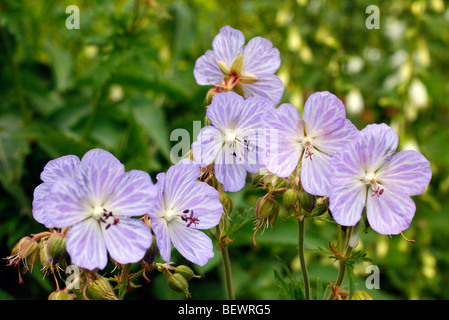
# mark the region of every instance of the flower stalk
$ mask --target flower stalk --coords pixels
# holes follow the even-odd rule
[[[310,300],[311,295],[310,292],[310,282],[309,275],[307,269],[307,265],[305,259],[305,250],[304,246],[305,234],[305,216],[303,215],[297,219],[298,223],[299,230],[298,245],[298,253],[301,267],[301,271],[303,279],[304,297],[305,300]]]

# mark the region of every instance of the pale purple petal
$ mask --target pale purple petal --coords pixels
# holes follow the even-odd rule
[[[125,173],[123,165],[112,155],[106,152],[96,151],[92,153],[86,153],[76,171],[76,179],[89,196],[89,201],[93,207],[103,207],[106,201],[109,197],[117,184],[119,184]]]
[[[40,176],[42,180],[47,183],[53,183],[60,178],[67,177],[74,177],[74,173],[77,166],[79,165],[80,161],[78,157],[73,155],[68,155],[49,161],[45,167],[44,167],[43,171]]]
[[[237,94],[233,92],[227,92],[214,95],[211,103],[207,109],[206,113],[207,117],[213,126],[221,130],[224,129],[234,129],[239,122],[240,116],[242,111],[244,107],[244,98]]]
[[[223,138],[222,134],[220,130],[212,126],[207,126],[202,128],[198,136],[196,141],[192,144],[192,150],[195,160],[201,167],[205,167],[210,164],[214,161],[223,143]]]
[[[313,142],[313,147],[328,155],[333,156],[340,151],[345,148],[350,144],[357,139],[359,132],[357,128],[352,124],[350,120],[345,119],[343,125],[333,131],[330,132],[325,135],[315,138]]]
[[[245,186],[247,173],[245,169],[244,160],[243,158],[238,158],[233,155],[234,150],[229,147],[230,146],[225,145],[220,151],[217,157],[214,167],[215,176],[219,182],[223,185],[223,191],[237,192]]]
[[[279,50],[273,47],[271,41],[261,37],[255,37],[248,42],[244,49],[244,62],[242,72],[243,75],[249,74],[257,78],[261,79],[270,77],[279,69],[281,61],[280,56]]]
[[[292,104],[283,104],[277,108],[264,114],[261,120],[263,128],[265,129],[266,149],[265,163],[268,170],[280,177],[288,177],[294,171],[298,164],[303,150],[302,144],[298,141],[304,137],[304,133],[302,124],[302,120],[298,110]]]
[[[212,241],[206,234],[198,230],[191,228],[186,228],[182,223],[174,222],[168,225],[171,240],[175,248],[188,260],[201,266],[205,265],[208,261],[214,255]]]
[[[173,205],[181,203],[184,198],[183,193],[190,189],[193,185],[198,179],[200,174],[200,170],[198,165],[190,160],[186,159],[181,161],[177,164],[172,166],[167,170],[165,177],[165,185],[164,187],[166,203]]]
[[[359,181],[354,181],[351,183],[345,184],[333,185],[330,191],[329,202],[329,208],[332,213],[332,216],[337,223],[344,226],[354,226],[361,219],[366,200],[366,185]]]
[[[411,196],[418,195],[424,192],[425,189],[430,181],[432,174],[428,160],[423,155],[416,151],[410,150],[405,150],[399,152],[391,157],[387,162],[385,162],[377,173],[378,178],[382,185],[393,192],[405,194]]]
[[[365,127],[360,133],[359,139],[366,160],[366,168],[368,172],[374,172],[378,170],[384,162],[388,160],[396,151],[398,144],[398,137],[392,128],[385,124],[372,124]]]
[[[44,225],[48,228],[54,227],[50,221],[48,215],[45,214],[45,201],[47,200],[48,194],[50,190],[50,183],[42,183],[36,187],[33,194],[32,209],[32,213],[35,220]]]
[[[174,205],[173,210],[178,212],[190,211],[185,215],[189,215],[192,211],[193,217],[198,218],[198,222],[195,224],[192,223],[188,228],[204,229],[208,229],[216,226],[220,220],[223,212],[223,207],[219,199],[219,194],[217,190],[206,183],[197,181],[186,188],[178,190],[180,196],[178,202],[173,204]],[[177,220],[186,225],[189,223],[181,220]]]
[[[195,66],[193,71],[196,82],[200,85],[217,85],[221,83],[224,76],[223,72],[219,69],[213,50],[208,50],[204,55],[197,59]]]
[[[254,97],[258,96],[266,98],[276,105],[281,101],[283,95],[284,89],[284,85],[282,81],[279,77],[275,75],[271,75],[264,78],[259,79],[253,83],[240,83],[244,93],[245,98]]]
[[[146,214],[151,206],[157,195],[157,190],[150,177],[147,173],[139,170],[132,170],[123,174],[123,177],[116,185],[114,189],[104,205],[108,210],[112,211],[115,216],[139,216]]]
[[[171,256],[171,241],[169,232],[166,220],[162,218],[158,218],[156,219],[152,219],[152,224],[151,226],[156,239],[156,242],[159,253],[166,262],[170,262]]]
[[[325,136],[331,132],[338,130],[343,126],[346,119],[346,114],[344,105],[336,96],[326,91],[327,92],[318,92],[311,95],[307,100],[304,107],[304,119],[307,135],[313,139],[317,137]]]
[[[50,224],[54,225],[54,227],[61,228],[69,227],[85,219],[91,215],[92,208],[86,200],[87,196],[84,189],[80,187],[75,179],[71,178],[61,178],[54,183],[51,188],[44,206],[44,214]]]
[[[245,43],[245,39],[243,34],[241,31],[234,29],[228,26],[221,28],[219,33],[214,39],[212,45],[216,61],[225,62],[226,66],[230,67],[234,61],[243,51]]]
[[[66,246],[67,251],[70,256],[72,263],[76,266],[90,270],[99,269],[103,269],[106,267],[108,259],[106,246],[103,239],[98,221],[92,218],[90,218],[79,223],[70,228],[67,233]]]
[[[141,220],[121,217],[118,223],[114,225],[109,225],[108,228],[106,224],[102,223],[102,232],[105,244],[110,255],[114,260],[121,264],[133,263],[137,262],[143,258],[146,252],[151,245],[152,241],[152,235],[148,226]]]
[[[239,115],[237,119],[235,119],[236,125],[238,129],[246,132],[249,131],[248,133],[257,134],[259,129],[261,132],[261,118],[266,112],[275,110],[273,103],[267,99],[262,97],[251,97],[246,99],[243,104],[236,104],[236,108],[239,109]]]
[[[372,189],[369,189],[367,199],[367,216],[370,227],[377,232],[385,235],[394,234],[398,234],[405,230],[409,227],[415,213],[416,208],[414,203],[410,196],[395,192],[393,192],[385,188],[381,196],[373,195]]]
[[[305,191],[313,195],[328,196],[329,188],[330,167],[330,163],[331,157],[313,148],[313,154],[307,157],[303,156],[302,160],[301,173],[301,184]]]

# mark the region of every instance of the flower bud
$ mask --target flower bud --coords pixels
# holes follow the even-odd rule
[[[185,265],[181,265],[175,268],[175,273],[181,274],[187,281],[191,280],[193,277],[197,278],[201,278],[201,276],[197,275],[194,274],[193,270],[189,267]]]
[[[13,255],[14,253],[18,255],[19,259],[24,259],[31,255],[34,251],[39,250],[39,244],[35,241],[33,240],[29,237],[24,237],[15,245],[12,251]]]
[[[286,190],[283,196],[283,203],[286,210],[288,213],[290,210],[294,210],[298,204],[298,191],[294,189],[289,189],[287,190]]]
[[[268,197],[264,196],[263,196],[258,199],[258,200],[256,204],[256,214],[257,218],[262,220],[273,215],[274,214],[278,214],[279,210],[279,205],[277,201]]]
[[[46,247],[47,247],[51,262],[55,264],[63,260],[67,255],[65,244],[67,238],[63,235],[58,233],[53,233],[48,240],[47,243]]]
[[[154,235],[152,237],[152,243],[148,250],[147,250],[143,259],[146,263],[151,264],[155,261],[155,259],[159,254],[158,247],[157,249],[156,239]]]
[[[252,181],[250,187],[251,192],[253,189],[258,187],[263,184],[265,179],[269,173],[267,169],[262,169],[260,170],[252,176]]]
[[[316,204],[314,209],[313,210],[311,215],[314,217],[319,216],[325,213],[328,209],[328,198],[326,197],[321,197],[316,199]]]
[[[301,192],[300,191],[298,196],[299,204],[303,210],[309,213],[313,210],[316,204],[316,197],[304,191]]]
[[[53,292],[49,295],[48,300],[74,300],[73,296],[70,294],[66,292],[62,291],[56,291],[54,292]]]
[[[233,208],[233,202],[231,197],[226,193],[220,193],[219,198],[219,200],[223,206],[224,213],[229,216],[232,212]]]
[[[48,241],[41,241],[40,244],[39,258],[44,270],[49,270],[52,263],[51,262],[51,258],[46,246],[47,242]]]
[[[209,89],[206,95],[205,102],[206,106],[208,106],[212,103],[213,97],[213,96],[222,92],[222,89],[217,87],[211,89]],[[205,117],[205,124],[207,125],[210,125],[210,121],[209,123],[209,124],[206,122],[206,120],[209,121],[207,118],[208,117]]]
[[[188,283],[186,279],[182,274],[178,273],[174,273],[169,276],[168,280],[168,284],[171,289],[175,291],[185,293],[186,297],[190,297],[191,295],[188,290]]]
[[[101,278],[94,280],[89,283],[87,288],[87,292],[90,297],[95,300],[118,300],[117,296],[115,295],[114,290],[112,286],[109,281],[105,278]]]

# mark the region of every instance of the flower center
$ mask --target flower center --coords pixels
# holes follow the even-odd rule
[[[199,218],[195,217],[194,214],[193,210],[191,210],[187,209],[182,212],[182,214],[178,214],[175,210],[170,209],[165,212],[164,217],[167,222],[170,222],[174,220],[180,216],[181,220],[187,223],[187,227],[190,227],[193,223],[196,227],[199,221]]]
[[[170,210],[165,211],[164,217],[167,222],[169,222],[175,219],[179,216],[175,211],[170,209]]]
[[[384,190],[378,183],[376,174],[371,172],[372,173],[367,173],[362,181],[366,184],[372,186],[372,192],[373,192],[372,196],[376,196],[379,197],[383,194]]]
[[[305,159],[310,158],[311,161],[313,153],[311,145],[312,145],[312,140],[310,137],[306,136],[302,140],[301,142],[303,147],[305,150]]]
[[[95,207],[93,211],[92,212],[92,217],[94,218],[101,223],[107,224],[106,225],[106,230],[110,228],[113,225],[117,225],[119,222],[119,218],[115,217],[111,211],[108,212],[108,210],[104,208],[100,207]]]
[[[235,131],[231,130],[232,131],[227,132],[224,137],[224,139],[225,143],[231,145],[235,143],[236,137]]]

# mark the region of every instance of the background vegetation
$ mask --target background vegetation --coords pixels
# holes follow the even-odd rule
[[[244,32],[247,41],[256,36],[266,37],[280,50],[282,63],[278,73],[286,86],[282,102],[290,102],[301,110],[306,99],[312,92],[328,90],[340,97],[347,107],[348,116],[360,130],[370,123],[388,123],[400,134],[400,149],[418,149],[431,163],[433,178],[425,193],[414,198],[417,209],[412,225],[404,234],[417,242],[412,244],[397,236],[389,237],[378,235],[371,230],[361,236],[360,246],[380,269],[380,290],[366,290],[377,299],[449,299],[449,285],[449,153],[447,149],[449,138],[449,8],[443,0],[363,1],[286,0],[280,1],[192,0],[188,1],[122,0],[19,1],[0,0],[0,257],[8,256],[13,245],[23,236],[43,231],[44,227],[32,219],[31,210],[33,190],[40,182],[39,175],[47,161],[66,154],[82,155],[91,148],[98,147],[111,151],[130,169],[146,170],[153,177],[170,166],[170,150],[178,141],[170,141],[170,134],[174,129],[183,128],[193,133],[192,121],[204,120],[204,99],[208,88],[197,85],[193,76],[194,61],[211,47],[211,42],[222,26],[229,25]],[[284,261],[297,279],[301,279],[297,254],[297,226],[288,221],[257,235],[257,248],[253,247],[251,221],[233,234],[229,249],[231,257],[237,299],[286,299],[280,287],[280,278],[287,280],[287,275],[277,257]],[[18,285],[17,271],[2,260],[0,267],[0,299],[45,299],[54,288],[53,277],[43,277],[37,264],[33,273],[24,276],[25,284]],[[222,284],[221,256],[217,247],[215,257],[203,268],[194,267],[204,278],[190,281],[193,299],[224,299],[225,295]],[[326,255],[308,251],[307,256],[313,289],[318,277],[324,286],[336,278],[337,264]],[[127,298],[184,299],[184,295],[171,291],[160,274],[154,272],[151,283],[131,291]],[[307,224],[306,247],[313,251],[336,238],[335,225],[316,221]],[[245,189],[232,195],[236,212],[254,205],[260,193]],[[67,6],[73,4],[80,8],[80,30],[65,28]],[[367,5],[377,5],[380,10],[380,29],[366,29]],[[357,289],[365,290],[366,266],[371,263],[359,263],[355,265]],[[173,257],[178,264],[186,262],[176,253]]]

